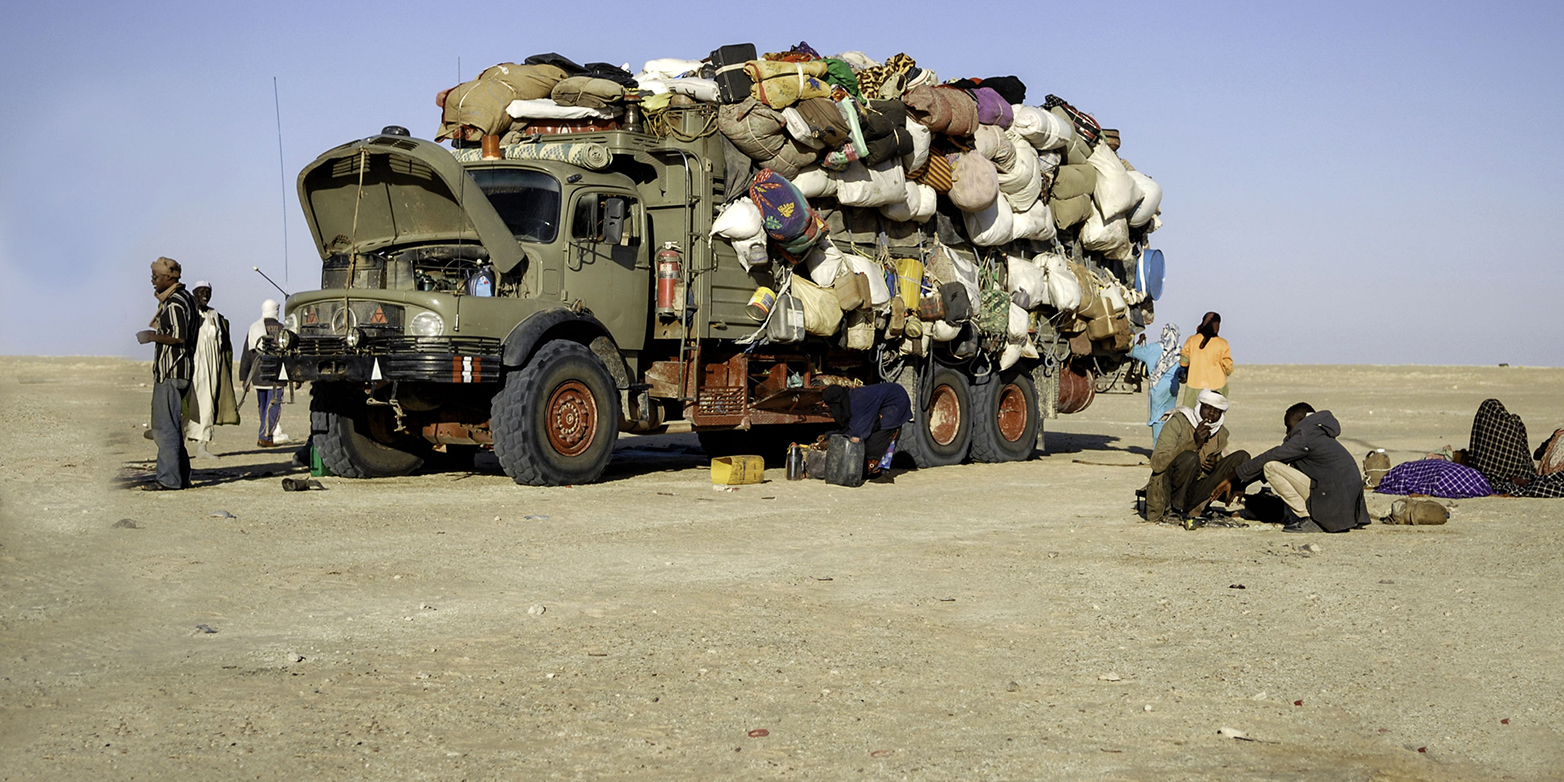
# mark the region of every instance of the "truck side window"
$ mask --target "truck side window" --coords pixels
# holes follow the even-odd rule
[[[572,238],[579,241],[606,242],[612,244],[635,244],[633,223],[634,219],[634,200],[626,196],[610,194],[585,194],[577,203],[572,222]]]

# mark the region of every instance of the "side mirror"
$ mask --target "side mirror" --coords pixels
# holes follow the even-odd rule
[[[619,197],[612,197],[605,200],[603,219],[603,236],[606,243],[612,245],[619,245],[623,241],[625,230],[625,222],[628,211],[628,205],[626,199]]]

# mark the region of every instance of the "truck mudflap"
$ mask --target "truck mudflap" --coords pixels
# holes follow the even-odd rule
[[[260,363],[260,380],[264,383],[322,381],[332,382],[417,381],[444,383],[499,383],[502,379],[501,344],[499,340],[487,339],[447,340],[425,340],[415,346],[395,346],[400,349],[381,351],[372,348],[351,353],[339,345],[324,344],[334,340],[301,340],[299,347],[283,355],[263,354]]]

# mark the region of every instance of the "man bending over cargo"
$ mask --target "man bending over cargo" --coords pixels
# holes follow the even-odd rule
[[[890,462],[901,427],[911,420],[911,403],[906,390],[898,384],[884,382],[851,389],[840,386],[828,386],[823,393],[823,397],[832,414],[846,435],[865,444],[866,476],[872,478],[877,477]]]
[[[1248,460],[1248,454],[1242,450],[1223,457],[1228,441],[1228,432],[1225,428],[1225,414],[1229,406],[1228,400],[1215,391],[1201,389],[1194,408],[1178,406],[1169,416],[1158,439],[1151,458],[1152,475],[1146,489],[1146,519],[1150,521],[1180,521],[1186,512],[1198,512],[1213,494],[1213,488],[1231,478],[1237,466]]]
[[[1291,406],[1284,414],[1285,438],[1281,444],[1239,465],[1234,480],[1222,482],[1212,493],[1212,498],[1235,494],[1262,475],[1288,508],[1285,532],[1344,532],[1370,523],[1363,492],[1363,480],[1356,461],[1336,439],[1342,430],[1330,411],[1317,411],[1309,404],[1300,402]]]

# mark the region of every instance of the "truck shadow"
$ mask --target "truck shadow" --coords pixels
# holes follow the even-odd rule
[[[1044,451],[1048,454],[1057,454],[1078,453],[1084,451],[1107,451],[1127,453],[1147,457],[1151,456],[1152,450],[1142,445],[1118,445],[1123,438],[1111,435],[1044,431]]]

